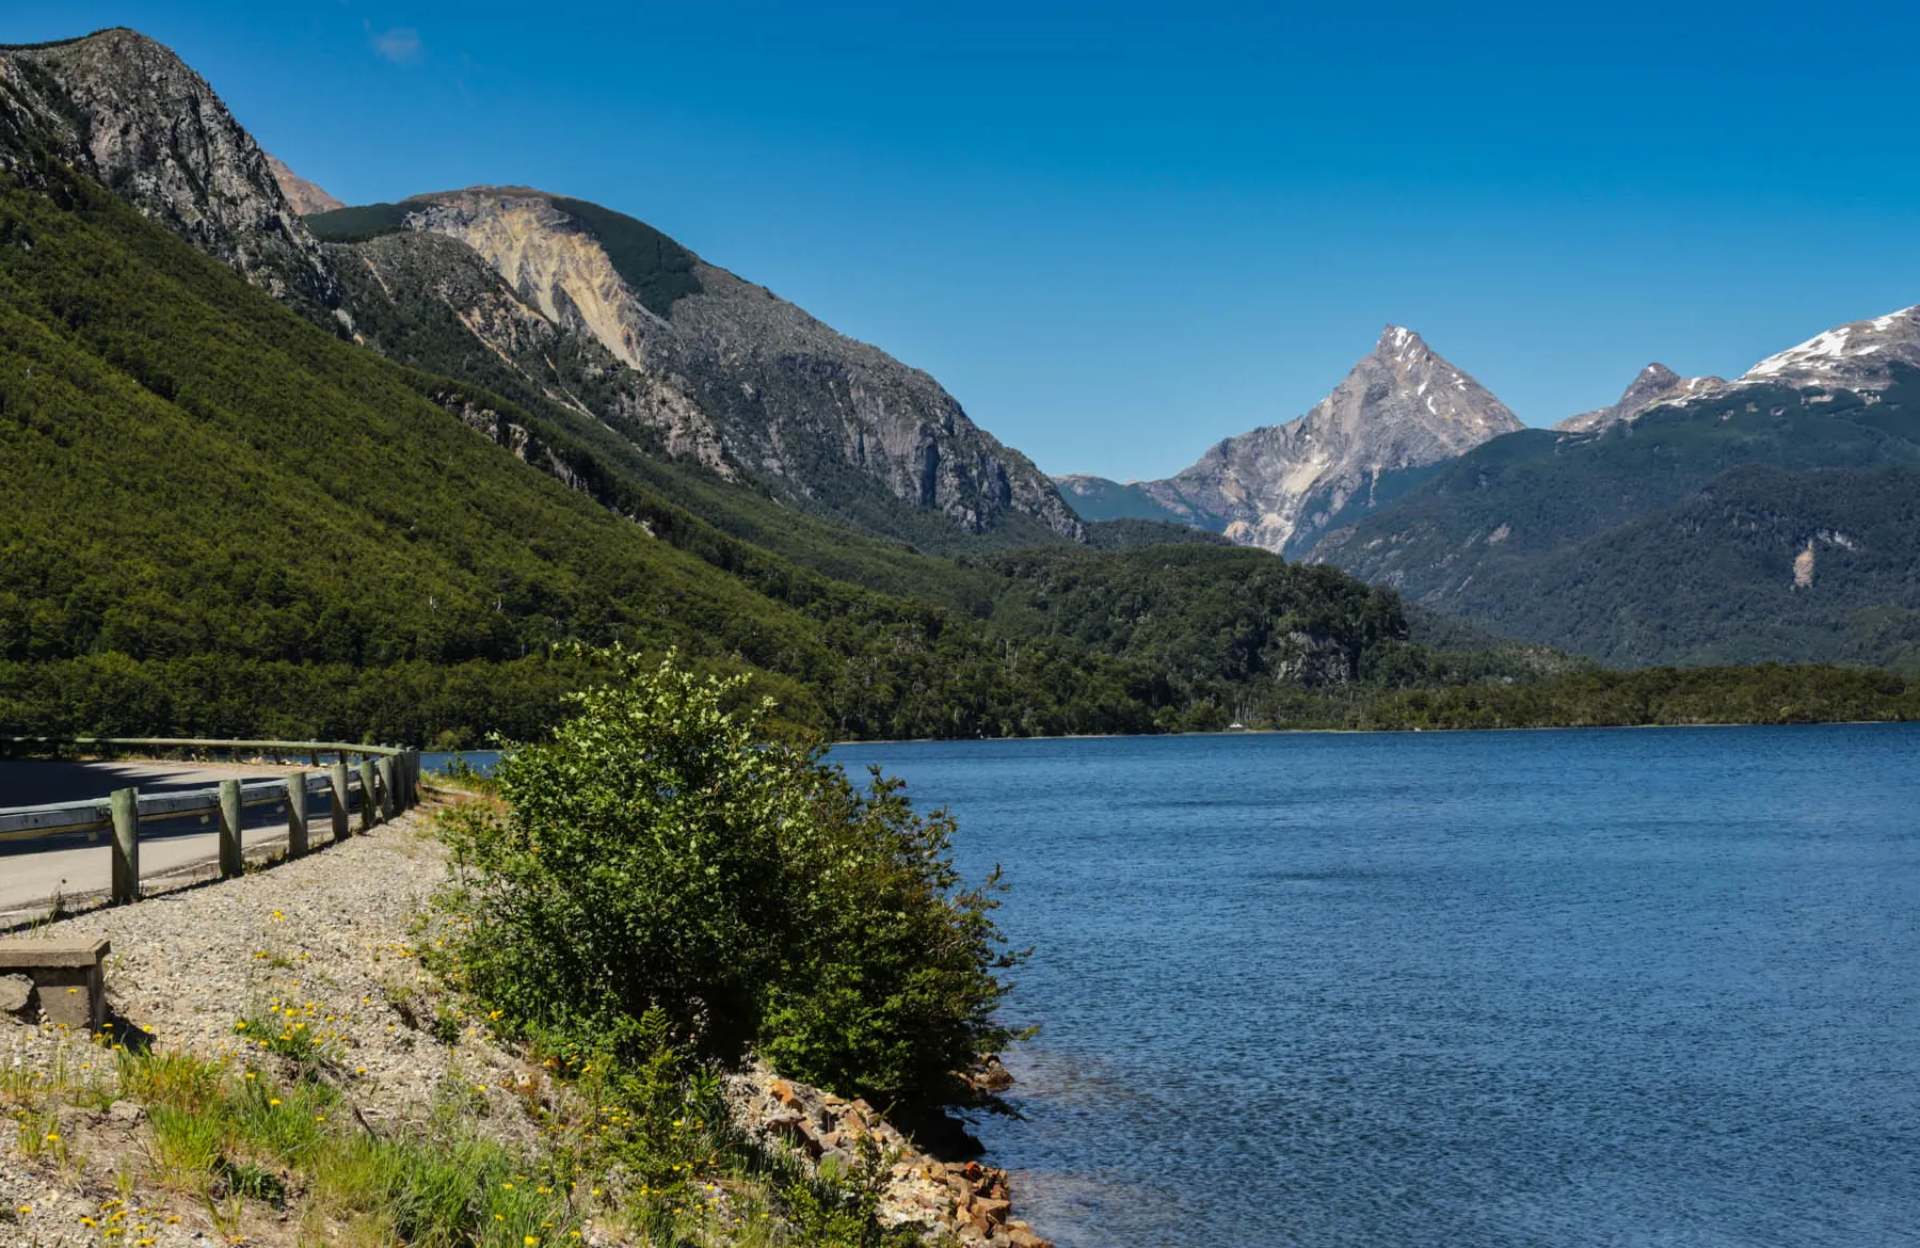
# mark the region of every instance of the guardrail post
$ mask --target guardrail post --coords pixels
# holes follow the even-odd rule
[[[219,792],[219,863],[222,876],[228,878],[238,876],[244,873],[243,824],[243,811],[241,797],[241,783],[237,778],[220,781]]]
[[[421,759],[420,750],[410,750],[407,756],[407,792],[409,807],[419,805],[419,783]]]
[[[398,811],[397,791],[396,787],[397,775],[397,761],[392,755],[381,755],[376,762],[381,784],[381,813],[383,822],[391,820]]]
[[[307,807],[307,777],[305,772],[295,772],[287,778],[288,800],[288,851],[290,857],[298,857],[310,852]]]
[[[345,764],[337,762],[330,766],[332,839],[336,843],[346,839],[350,833],[349,814],[349,786],[348,771]]]
[[[375,823],[378,784],[376,767],[371,757],[363,757],[359,765],[362,799],[360,828],[363,833],[370,830]]]
[[[114,904],[127,904],[139,900],[139,838],[137,804],[138,790],[131,787],[114,791],[111,795],[112,833],[112,860],[111,899]]]

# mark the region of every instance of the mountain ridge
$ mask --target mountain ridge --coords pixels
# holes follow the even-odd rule
[[[522,304],[563,330],[591,337],[617,362],[681,396],[671,442],[700,444],[708,467],[756,476],[797,501],[832,511],[840,498],[869,478],[900,503],[941,514],[962,534],[980,534],[1023,518],[1057,539],[1083,540],[1085,529],[1048,480],[1023,456],[979,427],[933,377],[826,325],[800,308],[700,257],[638,220],[587,202],[522,187],[478,186],[409,197],[395,204],[320,215],[313,224],[327,237],[338,222],[342,244],[367,250],[379,236],[426,232],[461,242],[494,269]]]
[[[41,177],[46,157],[70,164],[109,187],[140,211],[318,321],[346,325],[339,284],[313,236],[288,202],[263,151],[201,76],[163,45],[129,28],[116,27],[68,40],[0,48],[0,168],[30,181]]]
[[[580,201],[541,194],[532,198],[554,209],[542,237],[574,239],[575,258],[596,259],[571,280],[533,266],[507,274],[525,304],[566,332],[588,332],[645,381],[625,388],[633,403],[595,415],[613,425],[656,422],[658,454],[685,455],[722,476],[752,476],[791,503],[885,535],[918,540],[929,532],[916,513],[933,513],[957,540],[988,534],[1032,540],[1084,541],[1084,526],[1029,460],[982,429],[934,379],[873,347],[844,337],[797,308],[703,260],[633,218]],[[279,165],[235,119],[207,82],[167,47],[133,30],[116,28],[69,40],[0,50],[0,168],[33,179],[47,158],[73,165],[188,241],[340,336],[355,337],[354,314],[336,261],[361,262],[325,250],[288,195],[305,199],[312,184],[282,180]],[[659,313],[700,289],[725,289],[676,332]],[[492,309],[465,309],[475,349],[512,354],[476,313]],[[447,215],[452,192],[408,202],[399,214]],[[444,297],[426,289],[402,293],[416,308]],[[485,243],[446,220],[434,221],[442,232]],[[369,235],[400,225],[375,215]],[[458,374],[456,353],[442,356],[440,366]],[[625,275],[652,263],[647,275],[630,283]],[[509,248],[495,246],[490,261],[505,262]]]

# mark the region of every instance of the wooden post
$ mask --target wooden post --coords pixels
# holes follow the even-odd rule
[[[381,783],[381,813],[383,822],[391,820],[398,811],[397,790],[397,759],[391,755],[381,755],[376,762]]]
[[[243,812],[241,801],[241,782],[235,778],[221,781],[219,788],[219,860],[222,877],[232,878],[243,874],[245,865],[242,834]]]
[[[363,757],[359,765],[362,799],[360,830],[364,833],[372,828],[375,822],[378,793],[377,769],[371,757]]]
[[[138,837],[137,788],[124,788],[111,793],[112,834],[112,868],[111,899],[114,904],[127,904],[139,900],[139,841]]]
[[[349,811],[349,786],[348,771],[345,763],[336,763],[331,765],[329,772],[331,787],[331,812],[332,838],[336,843],[345,839],[350,834]]]
[[[290,857],[298,857],[310,852],[307,807],[307,777],[305,772],[295,772],[287,778],[288,800],[288,851]]]

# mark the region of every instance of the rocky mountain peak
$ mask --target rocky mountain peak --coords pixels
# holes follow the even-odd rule
[[[270,170],[293,210],[303,217],[322,212],[339,210],[346,207],[345,203],[330,194],[316,184],[299,176],[283,162],[269,153],[267,157]]]
[[[140,211],[241,272],[248,280],[314,314],[338,313],[340,285],[317,245],[282,191],[267,157],[206,82],[167,47],[130,29],[116,28],[57,43],[0,48],[0,165],[33,186],[58,177],[57,164],[68,163],[110,188]]]
[[[1407,328],[1388,324],[1384,329],[1372,353],[1375,357],[1401,359],[1411,358],[1423,353],[1430,353],[1430,349],[1417,332]]]
[[[1778,382],[1855,390],[1880,390],[1891,384],[1893,365],[1920,368],[1920,304],[1870,320],[1859,321],[1830,329],[1799,345],[1760,361],[1738,379],[1743,384]]]
[[[1631,421],[1655,406],[1698,396],[1722,387],[1727,383],[1720,377],[1683,378],[1663,364],[1656,362],[1648,365],[1638,374],[1615,404],[1571,417],[1552,427],[1558,432],[1594,432],[1625,421]]]
[[[1329,425],[1367,432],[1367,440],[1422,440],[1416,429],[1444,446],[1459,446],[1449,454],[1457,454],[1490,437],[1524,427],[1515,415],[1473,378],[1440,356],[1414,330],[1388,325],[1370,355],[1362,358],[1339,386],[1296,424]]]
[[[1446,360],[1410,328],[1388,324],[1375,345],[1327,397],[1293,422],[1257,429],[1215,444],[1199,461],[1171,479],[1129,487],[1166,514],[1225,533],[1232,540],[1277,551],[1299,549],[1351,502],[1368,503],[1381,476],[1450,459],[1496,436],[1524,428],[1518,418],[1475,379]]]

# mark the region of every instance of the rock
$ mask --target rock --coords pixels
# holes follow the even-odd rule
[[[107,1112],[108,1119],[113,1122],[130,1125],[137,1124],[145,1119],[147,1115],[145,1109],[139,1105],[127,1100],[119,1100],[112,1103]]]
[[[37,1007],[36,996],[33,981],[27,975],[0,975],[0,1015],[10,1016],[20,1021],[31,1021]]]
[[[1006,1069],[997,1055],[990,1055],[982,1061],[980,1068],[972,1080],[975,1087],[982,1091],[993,1093],[1005,1092],[1014,1086],[1014,1079]]]
[[[604,358],[615,392],[632,398],[594,413],[621,428],[629,415],[654,426],[726,476],[734,464],[749,466],[774,493],[801,500],[863,479],[878,507],[869,514],[900,525],[910,508],[931,510],[962,531],[980,533],[1024,517],[1069,540],[1084,536],[1084,525],[1032,462],[979,427],[933,378],[871,346],[839,334],[809,314],[628,218],[621,229],[646,234],[661,266],[645,284],[632,284],[601,233],[620,217],[592,205],[521,188],[480,186],[419,196],[405,203],[403,242],[421,232],[458,242],[501,276],[522,308],[547,310],[566,349]],[[436,267],[421,267],[411,283],[387,264],[381,274],[382,298],[439,301]],[[500,321],[497,330],[461,307],[462,317],[494,351],[523,359],[520,316]],[[378,239],[379,246],[351,244],[353,252],[392,257],[402,246]],[[660,391],[675,392],[663,405],[654,399]]]
[[[1004,1199],[979,1199],[973,1203],[971,1214],[977,1225],[999,1225],[1005,1222],[1010,1212],[1010,1202]]]

